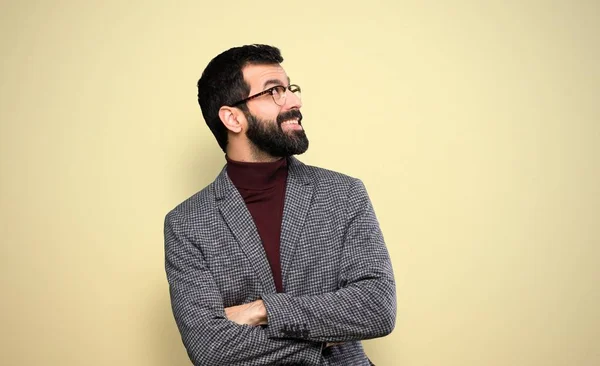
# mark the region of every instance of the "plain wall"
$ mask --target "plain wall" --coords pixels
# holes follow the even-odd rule
[[[596,1],[270,1],[2,1],[0,11],[0,115],[1,365],[76,365],[181,366],[190,365],[172,317],[164,268],[163,219],[170,209],[212,181],[226,161],[203,120],[196,99],[196,81],[211,58],[229,47],[250,43],[270,43],[282,49],[285,70],[303,89],[304,123],[311,145],[301,161],[362,178],[370,194],[394,263],[398,294],[398,322],[391,336],[365,342],[366,352],[378,366],[600,365],[600,3]]]

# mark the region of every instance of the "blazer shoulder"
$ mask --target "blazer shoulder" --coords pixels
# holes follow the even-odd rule
[[[214,186],[215,182],[212,183],[187,198],[175,206],[166,214],[166,218],[177,216],[184,219],[195,218],[199,218],[201,213],[206,213],[211,211],[211,209],[215,207],[215,201]]]
[[[326,196],[330,198],[334,197],[345,200],[347,205],[361,207],[369,203],[370,199],[367,188],[362,179],[348,174],[320,167],[302,164],[302,168],[306,173],[310,181],[320,194],[320,196]]]

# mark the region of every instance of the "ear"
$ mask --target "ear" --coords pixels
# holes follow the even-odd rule
[[[222,106],[219,110],[219,115],[220,119],[225,126],[228,130],[234,133],[240,133],[242,130],[242,121],[241,119],[243,116],[239,109],[226,106]]]

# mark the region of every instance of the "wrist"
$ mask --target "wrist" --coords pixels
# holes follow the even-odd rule
[[[253,322],[256,324],[267,324],[267,312],[263,300],[257,300],[256,303],[255,321]]]

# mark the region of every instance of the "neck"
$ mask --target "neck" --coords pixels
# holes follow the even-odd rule
[[[275,157],[268,154],[264,152],[253,146],[245,146],[243,147],[235,146],[232,144],[228,144],[226,151],[226,155],[232,160],[240,162],[255,163],[262,163],[278,161],[282,157]]]

